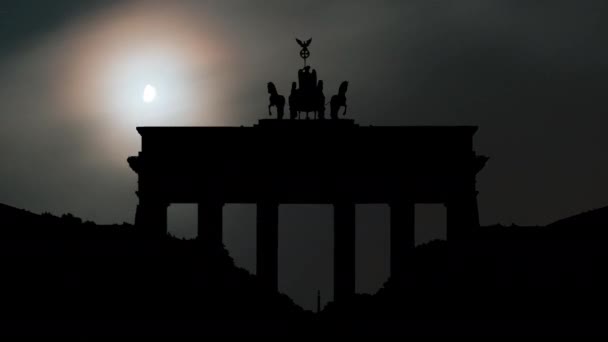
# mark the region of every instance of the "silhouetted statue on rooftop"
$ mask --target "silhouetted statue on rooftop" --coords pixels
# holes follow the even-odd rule
[[[290,115],[290,119],[296,119],[298,115],[297,106],[299,93],[297,87],[297,83],[292,81],[292,85],[290,95],[288,101],[289,99]]]
[[[310,75],[310,68],[311,67],[307,66],[297,71],[299,72],[298,73],[298,78],[299,90],[304,91],[307,87],[308,83],[308,79]]]
[[[322,81],[318,84],[316,70],[311,70],[310,66],[306,66],[298,71],[298,81],[299,87],[295,89],[295,82],[292,86],[292,90],[289,101],[291,117],[293,119],[297,117],[299,120],[299,112],[306,112],[306,118],[309,119],[309,113],[314,111],[316,119],[318,113],[320,116],[324,116],[324,99]]]
[[[313,69],[311,73],[310,66],[305,66],[304,68],[299,70],[298,74],[299,88],[304,94],[308,94],[312,93],[317,84],[317,75],[316,70]]]
[[[321,120],[325,119],[325,115],[326,105],[331,103],[331,115],[332,119],[338,119],[338,112],[341,107],[345,107],[344,114],[346,116],[346,99],[345,94],[347,90],[348,82],[343,82],[339,89],[339,94],[333,96],[330,102],[326,103],[326,98],[324,94],[324,85],[322,80],[318,80],[317,71],[306,64],[306,60],[310,55],[308,47],[313,39],[303,41],[296,39],[298,43],[302,48],[300,56],[304,59],[304,67],[298,70],[298,82],[292,82],[290,93],[288,100],[289,104],[289,118],[293,120],[300,119],[300,112],[306,113],[306,119],[310,119],[309,113],[313,112],[313,118]],[[269,114],[272,116],[271,107],[276,105],[277,111],[277,117],[279,120],[283,119],[284,111],[285,98],[277,93],[277,89],[271,81],[268,85],[268,91],[270,95]]]
[[[268,107],[269,115],[272,115],[271,108],[273,106],[275,106],[277,110],[277,117],[280,121],[284,115],[284,110],[285,100],[284,96],[278,94],[277,90],[275,86],[272,82],[268,82],[268,92],[270,95],[270,99],[269,97],[270,102]]]
[[[345,95],[347,91],[348,87],[348,81],[343,81],[340,86],[338,94],[333,96],[330,101],[330,115],[332,119],[338,119],[338,114],[340,107],[345,107],[343,115],[345,116],[347,112],[346,97]]]
[[[323,81],[319,79],[316,89],[315,99],[317,103],[317,107],[318,119],[325,119],[325,97],[323,91]]]

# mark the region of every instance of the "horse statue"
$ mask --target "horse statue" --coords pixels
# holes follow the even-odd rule
[[[268,106],[269,115],[272,116],[271,107],[274,106],[276,107],[278,121],[279,120],[283,119],[284,113],[285,100],[284,96],[280,95],[277,90],[275,86],[272,82],[269,82],[267,88],[270,95],[270,99],[269,97],[270,102]]]
[[[347,112],[346,97],[345,95],[347,91],[348,87],[348,81],[343,81],[340,86],[338,94],[333,96],[330,101],[330,115],[332,119],[338,119],[338,114],[340,107],[344,107],[344,111],[343,115],[345,116]]]

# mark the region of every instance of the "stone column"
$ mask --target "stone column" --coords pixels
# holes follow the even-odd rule
[[[212,246],[222,246],[223,242],[223,203],[219,202],[203,202],[198,204],[198,239]]]
[[[474,192],[472,201],[474,202],[472,203],[473,209],[473,228],[480,228],[479,212],[477,196],[478,196],[479,192],[475,190]]]
[[[477,211],[476,196],[476,192],[472,191],[471,192],[461,193],[451,196],[446,205],[447,227],[447,240],[464,240],[471,234],[473,230],[479,226],[479,219]]]
[[[278,290],[278,203],[268,202],[257,203],[257,246],[256,250],[257,254],[256,272],[258,277],[267,288],[273,290]]]
[[[415,243],[415,203],[410,201],[394,202],[390,203],[390,267],[391,277],[399,279],[403,278],[404,274],[408,269],[408,265],[411,265]]]
[[[154,238],[164,238],[167,234],[167,209],[169,204],[164,202],[147,200],[141,200],[137,207],[136,212],[135,225],[141,232],[143,236]]]
[[[334,206],[334,300],[339,301],[345,299],[355,293],[355,203],[336,203]]]

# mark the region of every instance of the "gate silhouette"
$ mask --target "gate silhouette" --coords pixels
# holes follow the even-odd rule
[[[351,120],[261,120],[252,127],[137,127],[142,139],[142,149],[138,156],[129,158],[129,164],[138,175],[136,225],[151,237],[161,237],[167,234],[167,207],[172,203],[198,203],[198,238],[217,245],[222,244],[222,206],[227,203],[253,203],[257,205],[257,275],[268,288],[277,289],[278,254],[278,209],[280,204],[331,204],[334,208],[334,290],[336,300],[347,297],[355,292],[355,204],[385,203],[390,205],[390,271],[392,276],[402,276],[414,247],[414,212],[416,203],[445,203],[447,211],[447,239],[463,239],[479,225],[476,184],[476,175],[485,165],[487,157],[477,155],[473,149],[473,137],[478,128],[474,126],[359,126]]]

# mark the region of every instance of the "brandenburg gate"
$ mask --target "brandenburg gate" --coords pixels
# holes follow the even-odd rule
[[[151,236],[161,237],[167,233],[167,208],[172,203],[198,203],[198,238],[222,245],[222,206],[228,203],[253,203],[257,205],[257,275],[271,288],[277,289],[278,253],[278,209],[280,204],[332,204],[334,209],[334,283],[336,300],[355,292],[355,204],[385,203],[390,206],[390,269],[393,276],[402,271],[414,246],[414,215],[416,203],[442,203],[446,205],[448,239],[462,239],[479,224],[475,180],[487,158],[476,155],[473,149],[473,136],[478,128],[470,126],[445,127],[431,126],[374,127],[358,126],[352,120],[262,120],[254,127],[141,127],[137,129],[142,138],[142,149],[138,156],[130,158],[131,167],[139,174],[138,204],[135,223]]]
[[[268,288],[277,290],[278,266],[278,214],[280,204],[331,204],[334,209],[334,300],[344,299],[355,292],[355,209],[357,204],[381,203],[390,205],[390,271],[392,276],[402,277],[414,248],[414,216],[416,203],[443,203],[447,208],[447,240],[462,240],[479,225],[476,184],[476,176],[486,163],[487,157],[477,155],[473,148],[473,137],[478,128],[474,126],[361,126],[350,119],[340,118],[340,108],[346,113],[346,95],[349,82],[342,82],[337,93],[325,104],[322,80],[317,80],[316,71],[304,63],[287,101],[272,83],[267,84],[270,97],[269,114],[275,106],[277,119],[265,119],[250,127],[138,127],[142,140],[142,148],[138,155],[128,159],[130,166],[138,175],[138,203],[135,225],[151,238],[166,236],[167,232],[167,208],[172,203],[198,203],[198,238],[212,245],[222,245],[222,207],[228,203],[252,203],[257,205],[257,275]],[[311,41],[299,42],[304,60],[310,56],[308,49]],[[285,103],[289,103],[289,119],[283,119]],[[324,118],[326,104],[330,104],[330,118]]]

